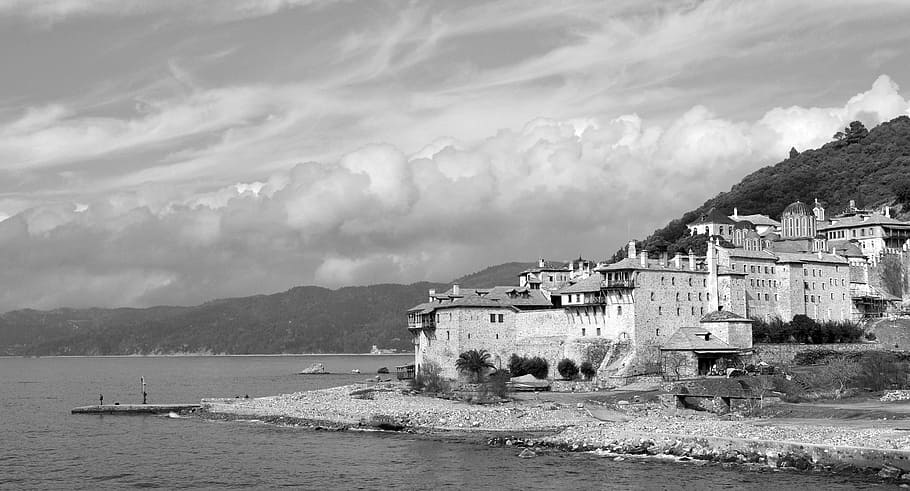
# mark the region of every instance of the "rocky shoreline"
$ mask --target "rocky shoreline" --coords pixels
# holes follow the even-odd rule
[[[620,459],[630,456],[669,457],[678,459],[754,466],[873,475],[894,483],[910,483],[910,432],[897,428],[846,428],[820,422],[795,425],[775,424],[773,420],[721,420],[715,416],[686,411],[674,414],[654,408],[623,411],[581,404],[569,405],[535,400],[483,405],[409,394],[398,385],[379,385],[367,387],[358,385],[252,399],[203,399],[199,416],[210,419],[231,420],[256,420],[272,424],[336,431],[381,429],[430,435],[434,437],[477,440],[492,445],[524,447],[521,457],[533,457],[534,449],[574,452],[591,452]]]

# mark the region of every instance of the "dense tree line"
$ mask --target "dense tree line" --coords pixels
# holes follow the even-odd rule
[[[910,118],[902,116],[868,131],[860,122],[855,122],[834,136],[834,140],[818,149],[812,149],[801,152],[792,151],[789,158],[775,165],[762,168],[746,177],[727,192],[719,194],[695,209],[670,222],[640,242],[640,246],[652,251],[661,250],[687,252],[689,248],[700,254],[704,254],[706,237],[690,237],[686,225],[714,207],[729,215],[735,206],[741,215],[762,214],[777,219],[786,206],[798,199],[806,202],[817,198],[824,201],[829,212],[837,212],[844,209],[852,198],[861,207],[893,202],[905,205],[904,212],[910,208]],[[625,258],[626,252],[624,247],[613,256],[613,261]]]

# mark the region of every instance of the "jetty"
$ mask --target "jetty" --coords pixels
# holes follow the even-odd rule
[[[201,404],[107,404],[105,405],[97,405],[77,407],[71,410],[71,414],[112,414],[121,415],[144,414],[164,414],[172,412],[191,411],[201,408]]]

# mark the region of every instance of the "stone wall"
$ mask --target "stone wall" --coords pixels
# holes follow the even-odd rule
[[[831,350],[845,353],[849,353],[863,351],[872,351],[882,349],[882,346],[878,343],[852,343],[830,344],[788,344],[755,344],[753,347],[754,353],[752,357],[752,362],[755,363],[762,361],[772,365],[788,365],[792,363],[796,355],[801,352],[825,350]]]

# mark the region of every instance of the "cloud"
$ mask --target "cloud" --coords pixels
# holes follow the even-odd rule
[[[746,173],[784,158],[791,145],[824,143],[852,118],[862,115],[880,122],[905,113],[910,105],[890,78],[881,75],[870,88],[834,108],[773,108],[754,122],[730,121],[697,104],[663,126],[634,114],[565,120],[536,118],[517,130],[503,130],[476,143],[461,143],[449,138],[439,139],[410,156],[390,144],[370,144],[342,155],[337,161],[301,163],[257,180],[189,193],[154,184],[74,202],[61,202],[33,207],[0,222],[0,277],[18,285],[0,296],[0,308],[105,305],[149,305],[155,303],[193,303],[212,298],[274,291],[309,282],[332,286],[390,281],[446,280],[493,263],[542,257],[558,258],[579,255],[603,260],[631,236],[639,237],[736,182]]]
[[[310,5],[315,3],[311,0],[240,0],[229,2],[223,2],[215,0],[199,0],[189,3],[176,0],[159,0],[152,2],[141,0],[0,0],[0,15],[22,16],[44,22],[60,22],[72,18],[97,17],[117,17],[147,15],[153,13],[162,13],[181,14],[184,19],[210,22],[214,21],[223,22],[245,18],[270,15],[284,9]]]

